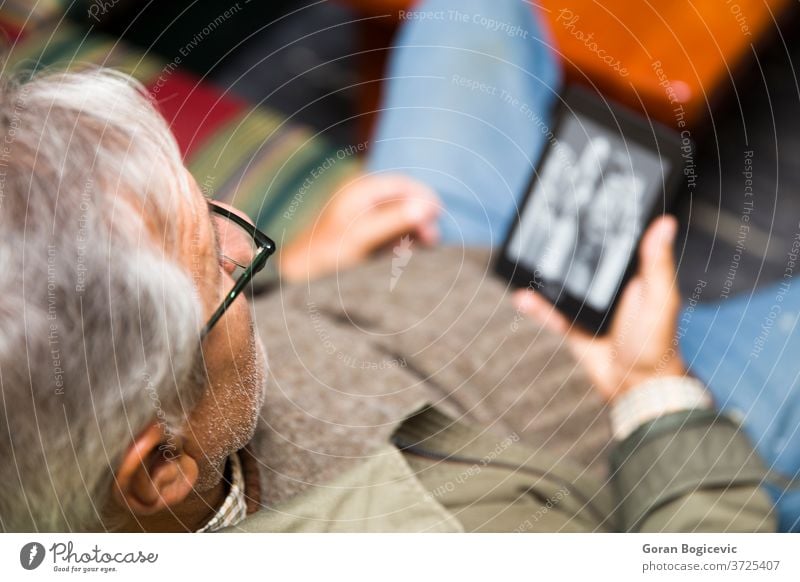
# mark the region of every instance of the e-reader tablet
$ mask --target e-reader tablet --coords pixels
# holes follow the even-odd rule
[[[495,270],[514,285],[536,289],[570,318],[592,331],[602,333],[609,324],[618,297],[626,282],[635,270],[638,245],[645,229],[654,218],[670,209],[681,175],[682,148],[687,145],[678,133],[583,89],[569,88],[563,96],[556,112],[556,122],[501,251]]]

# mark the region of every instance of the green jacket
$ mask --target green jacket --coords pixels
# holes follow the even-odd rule
[[[671,414],[644,425],[612,450],[610,479],[600,481],[566,459],[531,450],[512,437],[498,438],[455,422],[429,406],[403,423],[386,446],[325,486],[314,486],[281,506],[265,508],[227,531],[273,532],[477,532],[708,531],[774,531],[776,523],[768,496],[760,487],[766,471],[736,423],[711,411],[690,411]]]
[[[416,251],[398,275],[391,255],[378,257],[361,267],[309,285],[285,286],[254,303],[254,318],[270,359],[269,385],[257,432],[249,447],[260,466],[260,510],[233,531],[446,531],[769,530],[775,526],[767,495],[758,487],[763,473],[754,452],[735,424],[708,412],[669,415],[646,426],[621,443],[613,444],[607,408],[559,338],[542,330],[515,311],[504,282],[489,275],[492,261],[488,254],[447,247]]]

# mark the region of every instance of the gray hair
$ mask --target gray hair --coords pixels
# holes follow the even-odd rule
[[[5,82],[0,90],[0,415],[0,531],[80,531],[100,528],[117,464],[134,437],[155,419],[173,434],[199,398],[203,386],[194,375],[199,355],[200,302],[188,267],[179,264],[180,227],[174,213],[193,193],[172,134],[141,88],[126,75],[98,69],[79,72],[38,75],[24,83]]]

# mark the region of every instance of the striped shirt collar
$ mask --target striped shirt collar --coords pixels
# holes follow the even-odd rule
[[[237,452],[229,456],[227,465],[228,471],[226,472],[230,486],[228,494],[220,507],[207,524],[197,531],[197,533],[209,533],[238,524],[247,516],[247,506],[245,498],[245,484],[241,461]]]

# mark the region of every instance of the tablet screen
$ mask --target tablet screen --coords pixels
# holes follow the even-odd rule
[[[662,189],[664,176],[669,175],[670,162],[636,142],[623,139],[617,128],[608,128],[592,120],[572,113],[565,116],[534,181],[529,198],[507,248],[507,256],[546,282],[575,297],[584,299],[587,305],[599,311],[607,310],[619,287],[645,224]]]

